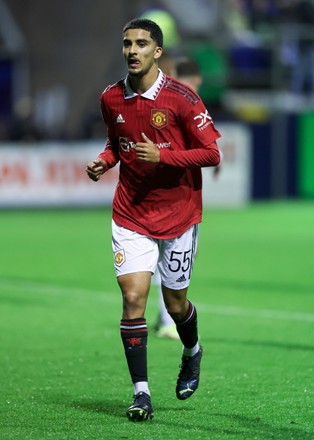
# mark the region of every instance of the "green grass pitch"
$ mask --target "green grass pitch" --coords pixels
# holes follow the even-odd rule
[[[0,211],[0,355],[0,439],[28,440],[116,439],[121,440],[183,440],[187,439],[266,440],[314,440],[314,208],[311,202],[279,203],[253,204],[242,209],[216,209],[205,211],[200,233],[199,248],[190,289],[190,296],[198,310],[201,342],[204,348],[200,387],[193,397],[183,403],[175,398],[175,385],[182,349],[178,342],[158,339],[151,330],[149,337],[149,377],[155,416],[151,422],[135,424],[127,421],[124,413],[131,402],[133,390],[127,370],[119,332],[121,313],[120,295],[113,271],[110,240],[111,212],[107,210],[68,210]],[[152,287],[146,315],[149,326],[153,326],[158,310],[157,290]]]

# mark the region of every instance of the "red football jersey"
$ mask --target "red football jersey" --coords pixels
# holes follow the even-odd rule
[[[148,91],[140,95],[132,90],[127,78],[113,85],[107,87],[101,96],[101,106],[103,117],[108,129],[108,138],[105,150],[98,156],[107,162],[108,169],[120,162],[119,180],[113,202],[113,219],[120,225],[126,228],[157,239],[170,239],[181,235],[192,225],[202,222],[202,185],[201,166],[216,166],[220,160],[220,154],[215,140],[221,136],[213,125],[213,121],[200,98],[190,87],[159,71],[158,79]],[[137,142],[143,142],[142,132],[160,149],[160,162],[156,164],[147,163],[138,159],[134,149]]]

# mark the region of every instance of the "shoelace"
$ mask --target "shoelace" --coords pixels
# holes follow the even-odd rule
[[[149,398],[143,393],[141,393],[141,394],[132,396],[135,398],[133,406],[134,405],[149,405]]]

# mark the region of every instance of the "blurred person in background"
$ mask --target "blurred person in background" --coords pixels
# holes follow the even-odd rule
[[[159,305],[160,311],[154,329],[157,335],[157,336],[171,339],[180,340],[179,336],[177,332],[175,323],[167,311],[164,302],[162,291],[160,275],[157,269],[151,281],[158,287],[159,301]],[[197,92],[202,83],[202,78],[199,66],[195,61],[187,58],[181,58],[176,61],[170,73],[179,80],[186,84]]]
[[[197,62],[191,59],[183,57],[184,58],[179,58],[176,62],[174,71],[173,76],[190,87],[197,93],[198,93],[200,87],[203,81],[201,72],[200,67]]]
[[[287,67],[288,89],[294,108],[303,108],[307,98],[310,97],[309,103],[313,105],[314,97],[314,30],[313,26],[314,22],[314,0],[281,0],[278,5],[280,13],[279,16],[279,22],[281,25],[282,40],[280,50],[280,55],[283,65]]]
[[[288,5],[288,10],[291,20],[294,24],[293,28],[295,31],[296,55],[295,62],[292,66],[290,84],[290,91],[296,94],[306,94],[308,91],[313,99],[314,97],[314,26],[314,2],[310,0],[301,0],[299,1],[293,1]],[[309,33],[309,29],[311,29],[311,36]]]
[[[147,345],[148,333],[145,313],[152,275],[158,267],[161,276],[163,295],[168,312],[174,321],[183,346],[180,370],[176,383],[175,391],[178,400],[184,400],[192,396],[199,384],[202,350],[199,344],[196,308],[187,296],[197,245],[198,225],[202,220],[202,190],[201,167],[219,165],[220,155],[216,140],[221,136],[213,125],[213,121],[199,96],[188,86],[164,74],[157,66],[162,53],[163,37],[161,29],[155,22],[145,19],[135,19],[124,26],[123,33],[123,53],[128,71],[126,78],[106,88],[101,97],[102,113],[109,132],[105,150],[93,161],[87,165],[86,172],[91,179],[97,182],[106,171],[120,162],[119,180],[113,202],[112,243],[116,276],[123,296],[123,310],[120,325],[120,332],[130,375],[134,388],[134,399],[126,413],[130,421],[144,421],[153,418],[147,367]]]
[[[159,68],[167,75],[172,75],[175,68],[175,58],[180,55],[182,51],[181,44],[181,38],[176,21],[172,14],[166,9],[162,2],[157,1],[153,1],[147,5],[142,13],[141,12],[140,18],[145,18],[154,21],[162,29],[163,35],[163,52],[159,62]]]
[[[176,340],[180,340],[175,323],[167,311],[163,298],[161,282],[159,271],[157,269],[152,279],[152,283],[156,285],[158,289],[159,301],[159,313],[154,329],[158,337],[168,338]],[[197,94],[203,81],[200,67],[196,61],[185,57],[177,59],[172,72],[172,76],[192,88]],[[217,177],[220,170],[220,165],[217,165],[214,169],[214,176]]]

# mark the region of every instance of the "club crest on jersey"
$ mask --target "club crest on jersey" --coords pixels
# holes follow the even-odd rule
[[[117,250],[114,255],[115,265],[119,267],[124,263],[125,259],[125,255],[124,250]]]
[[[161,129],[168,125],[168,110],[164,109],[152,109],[151,112],[151,122],[150,120],[151,125],[157,129]]]

